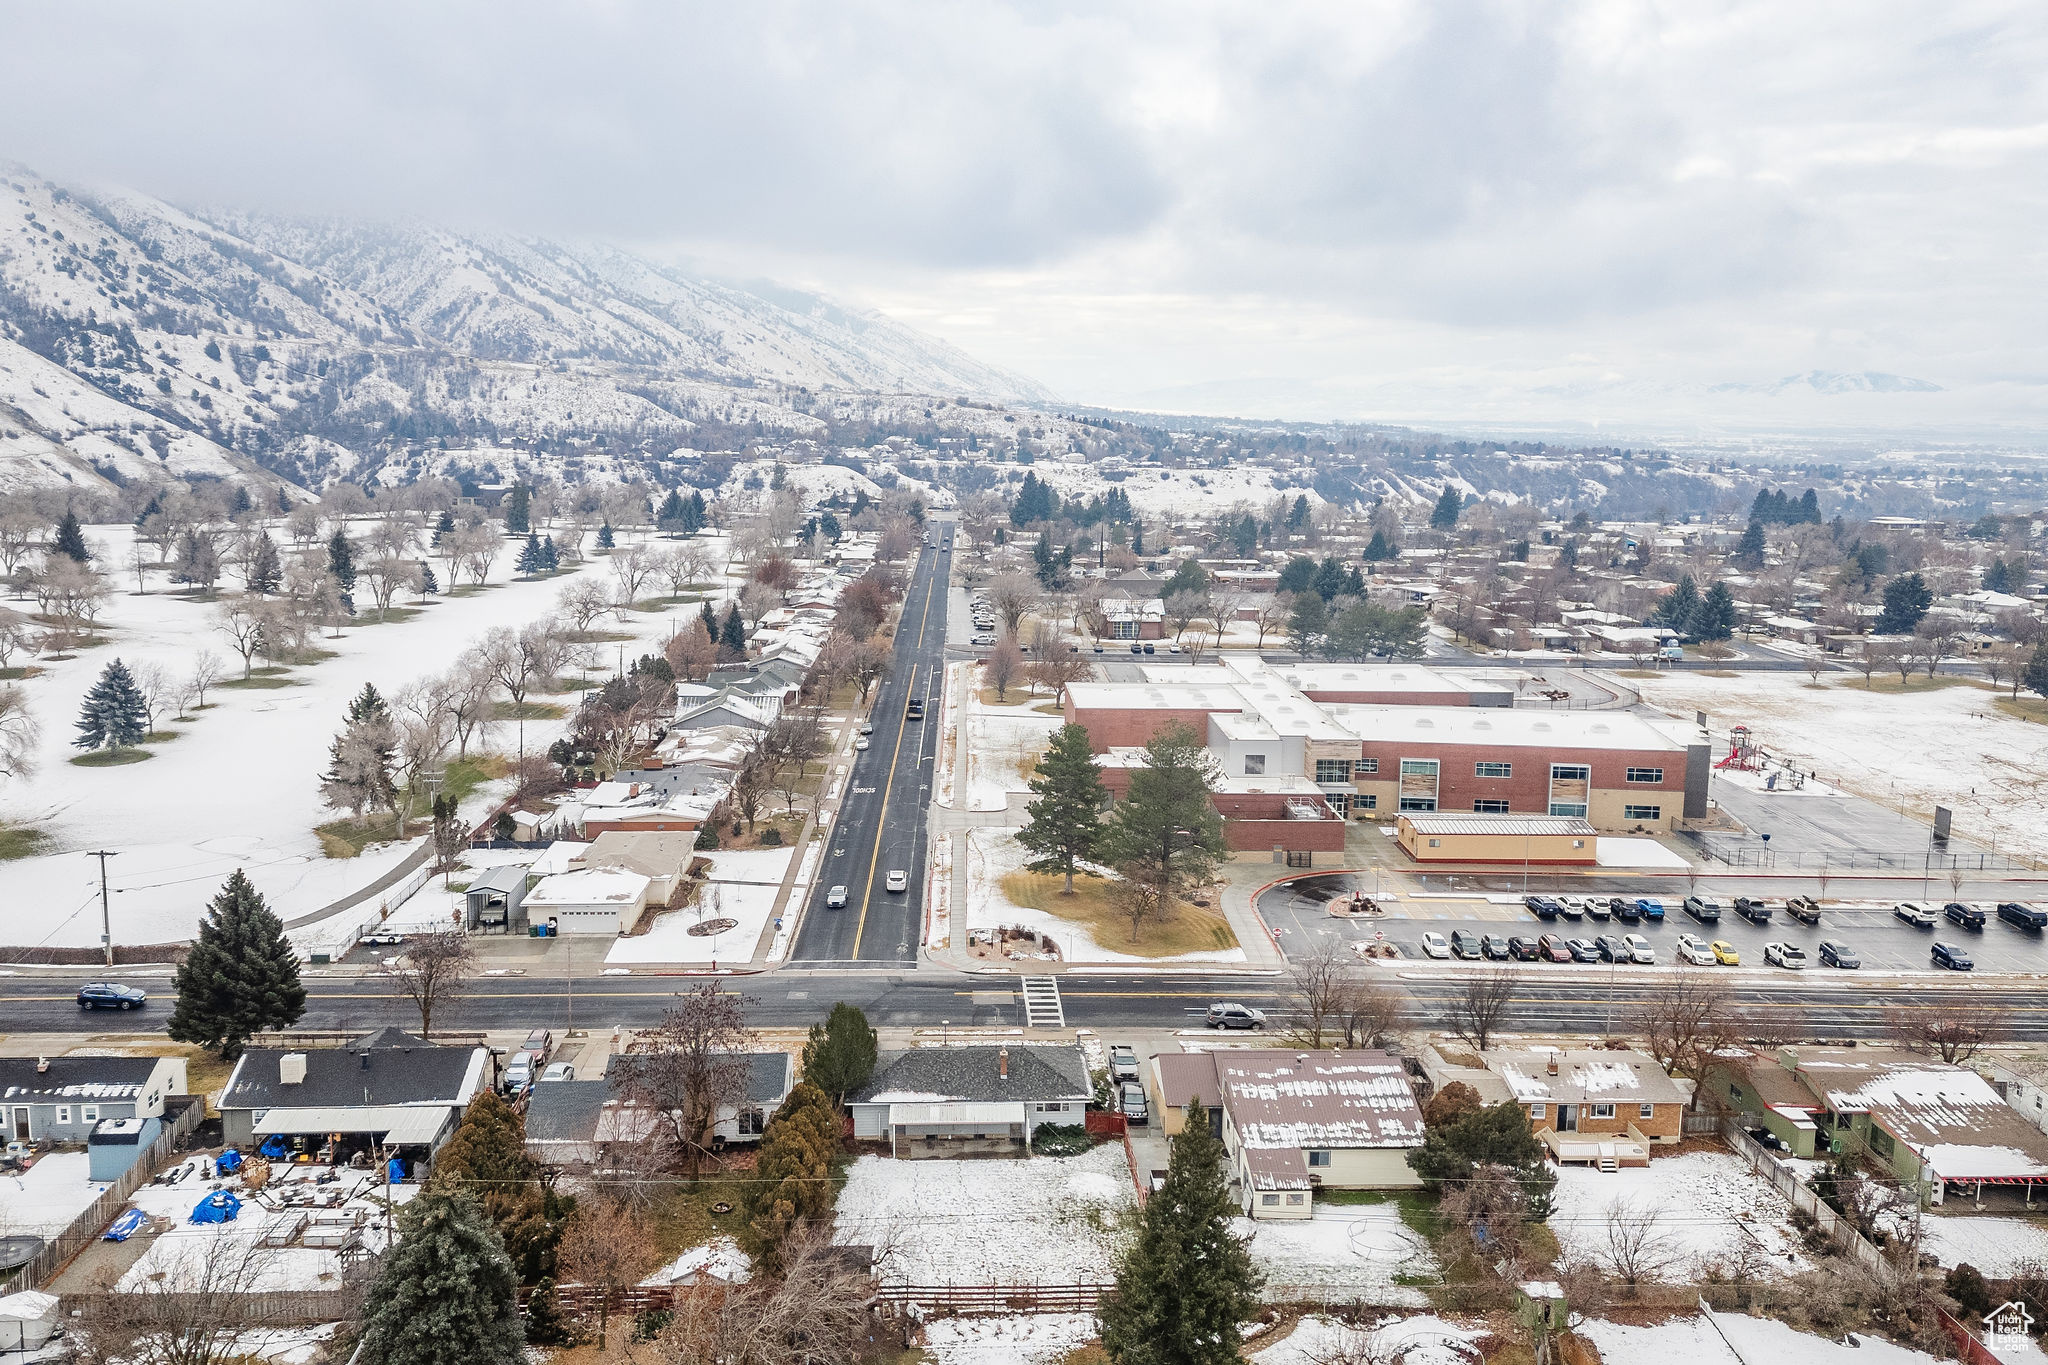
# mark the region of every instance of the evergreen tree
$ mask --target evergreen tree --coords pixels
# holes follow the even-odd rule
[[[1514,1101],[1505,1101],[1427,1129],[1423,1146],[1409,1150],[1406,1161],[1432,1192],[1469,1180],[1480,1167],[1500,1168],[1512,1174],[1520,1185],[1535,1217],[1542,1218],[1547,1212],[1548,1197],[1557,1179],[1546,1170],[1545,1149],[1531,1130],[1527,1117]]]
[[[1692,618],[1691,633],[1701,641],[1719,641],[1731,638],[1736,622],[1736,608],[1732,593],[1725,583],[1716,582],[1705,594]]]
[[[343,528],[337,527],[329,541],[329,571],[344,593],[352,590],[357,579],[352,546]]]
[[[1362,572],[1355,566],[1351,566],[1346,571],[1343,584],[1339,595],[1363,598],[1366,592],[1366,585]],[[1526,542],[1522,543],[1526,551]]]
[[[542,553],[542,569],[547,572],[553,572],[560,568],[560,558],[558,549],[551,534],[543,538],[541,547]]]
[[[148,501],[134,519],[133,526],[140,528],[152,516],[159,512],[162,506],[161,492],[153,492]]]
[[[1327,604],[1340,594],[1344,586],[1344,569],[1333,556],[1326,556],[1318,565],[1310,587]]]
[[[738,606],[736,602],[730,607],[721,627],[718,639],[721,650],[736,658],[744,658],[746,649],[746,633]]]
[[[829,511],[825,511],[820,514],[818,521],[820,532],[828,539],[836,543],[842,538],[844,532],[841,524],[835,515]]]
[[[434,532],[434,541],[437,546],[443,535],[456,530],[456,523],[451,509],[444,509],[437,520]]]
[[[1300,531],[1306,526],[1309,518],[1310,507],[1306,494],[1300,494],[1291,506],[1286,519],[1286,524],[1289,531]]]
[[[700,619],[709,638],[715,641],[720,638],[721,625],[708,598],[700,602]]]
[[[1872,627],[1879,634],[1907,634],[1913,631],[1932,606],[1933,595],[1920,574],[1914,572],[1896,576],[1885,586],[1882,611]]]
[[[1251,515],[1246,514],[1233,524],[1231,530],[1232,543],[1238,557],[1249,559],[1256,555],[1258,544],[1258,524]]]
[[[1982,586],[1986,591],[2011,594],[2013,587],[2011,570],[2002,558],[1995,558],[1987,568],[1983,577]]]
[[[75,513],[67,509],[60,520],[52,544],[52,551],[69,557],[80,564],[89,563],[91,555],[83,536],[81,524]]]
[[[1399,555],[1398,549],[1381,530],[1376,529],[1362,557],[1368,562],[1382,562],[1397,559]]]
[[[2035,646],[2022,674],[2023,685],[2038,695],[2048,698],[2048,640],[2043,640]]]
[[[282,565],[278,548],[267,531],[260,534],[252,560],[247,585],[250,591],[260,594],[276,592],[282,583]]]
[[[527,576],[532,576],[544,571],[545,554],[537,534],[529,531],[516,561],[516,573]]]
[[[1698,608],[1700,599],[1697,587],[1691,575],[1686,573],[1680,579],[1673,591],[1661,600],[1652,619],[1682,636],[1692,634],[1694,616]]]
[[[655,518],[658,525],[668,530],[680,530],[685,514],[683,500],[678,489],[670,489]]]
[[[1277,582],[1277,590],[1282,593],[1294,594],[1308,590],[1313,583],[1318,566],[1315,560],[1307,556],[1294,556],[1282,569]]]
[[[366,682],[361,692],[351,699],[346,716],[350,724],[389,718],[388,706],[372,683]]]
[[[1818,504],[1816,489],[1810,488],[1803,493],[1798,505],[1798,510],[1793,520],[1803,524],[1820,524],[1822,519]]]
[[[282,485],[276,489],[275,512],[280,515],[287,514],[293,509],[290,499]]]
[[[835,1005],[826,1022],[812,1025],[802,1056],[802,1070],[805,1080],[839,1103],[866,1082],[873,1072],[878,1056],[878,1036],[861,1009],[841,1001]]]
[[[1153,888],[1163,896],[1175,896],[1210,879],[1218,862],[1229,854],[1220,819],[1209,797],[1217,771],[1200,735],[1179,722],[1167,725],[1147,744],[1144,762],[1131,773],[1125,798],[1116,805],[1102,825],[1096,844],[1100,860],[1112,865],[1130,879]]]
[[[766,1273],[779,1273],[781,1241],[797,1222],[829,1218],[834,1200],[830,1166],[838,1146],[841,1120],[823,1089],[807,1079],[794,1087],[765,1128],[747,1198],[752,1229],[761,1240]]]
[[[1142,556],[1146,553],[1144,545],[1142,522],[1134,516],[1131,520],[1131,534],[1130,549],[1134,555]]]
[[[253,511],[253,505],[246,485],[236,484],[229,511],[232,518]]]
[[[398,1215],[399,1241],[384,1257],[365,1303],[361,1344],[361,1365],[524,1365],[525,1342],[516,1299],[517,1281],[512,1263],[481,1205],[471,1198],[429,1188],[404,1205]]]
[[[508,493],[504,506],[505,525],[508,535],[530,532],[531,492],[525,485],[515,485]]]
[[[286,938],[283,924],[240,869],[235,870],[213,899],[197,937],[173,978],[177,1001],[167,1027],[170,1038],[211,1048],[225,1058],[237,1057],[248,1040],[264,1029],[284,1029],[296,1023],[305,1013],[306,994],[300,980],[298,957]]]
[[[1106,797],[1099,766],[1094,759],[1086,727],[1069,722],[1056,730],[1028,785],[1037,798],[1027,806],[1028,823],[1016,836],[1019,844],[1040,857],[1027,865],[1034,871],[1065,876],[1064,894],[1073,895],[1076,864],[1089,859],[1101,830],[1100,812]]]
[[[608,551],[615,548],[615,535],[607,519],[601,526],[596,541],[596,547],[600,550]]]
[[[1259,1311],[1258,1292],[1264,1278],[1253,1262],[1248,1241],[1232,1231],[1237,1208],[1225,1184],[1225,1154],[1199,1101],[1192,1101],[1180,1133],[1173,1137],[1165,1182],[1142,1208],[1137,1234],[1119,1258],[1115,1287],[1099,1308],[1102,1346],[1114,1365],[1231,1365],[1242,1360],[1240,1326]]]
[[[359,821],[367,809],[397,810],[395,767],[398,744],[396,729],[375,689],[367,683],[363,692],[351,702],[347,724],[330,745],[330,765],[320,785],[324,801],[333,808],[347,810]]]
[[[561,1310],[555,1279],[544,1275],[535,1285],[527,1303],[524,1332],[527,1344],[538,1346],[557,1346],[566,1344],[569,1339],[569,1325]]]
[[[707,508],[701,493],[693,490],[686,504],[684,529],[693,535],[704,528],[708,519]]]
[[[1323,599],[1315,592],[1302,592],[1295,596],[1288,624],[1289,638],[1295,649],[1304,659],[1312,656],[1323,643],[1329,628],[1328,608]]]
[[[490,1218],[521,1282],[530,1282],[553,1272],[555,1251],[575,1200],[556,1193],[541,1180],[540,1166],[526,1153],[523,1117],[495,1091],[484,1090],[470,1102],[455,1132],[436,1156],[432,1188],[448,1193],[466,1193],[475,1198]]]
[[[1433,529],[1448,531],[1455,527],[1463,508],[1463,500],[1456,487],[1447,483],[1431,513],[1430,522]]]
[[[1206,595],[1210,586],[1209,577],[1198,562],[1191,558],[1183,559],[1174,572],[1160,588],[1159,594],[1163,599],[1184,591]]]
[[[1766,548],[1766,542],[1763,523],[1753,519],[1748,524],[1735,552],[1737,558],[1752,566],[1761,564]]]
[[[1041,531],[1033,551],[1035,574],[1042,587],[1049,592],[1057,591],[1059,584],[1059,563],[1051,545],[1048,531]]]
[[[427,561],[422,560],[418,562],[420,589],[422,597],[439,593],[438,581],[433,569]]]
[[[87,750],[117,750],[142,743],[147,733],[148,709],[131,673],[117,657],[103,671],[83,700],[74,746]]]

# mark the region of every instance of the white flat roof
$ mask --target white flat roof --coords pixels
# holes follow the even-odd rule
[[[1626,713],[1455,707],[1420,707],[1331,704],[1325,708],[1335,722],[1362,741],[1452,744],[1504,747],[1544,747],[1663,752],[1682,756],[1688,747],[1646,721]]]
[[[1068,694],[1077,709],[1115,709],[1242,710],[1246,702],[1235,688],[1224,682],[1208,684],[1178,683],[1113,683],[1082,682],[1069,685]]]
[[[542,879],[526,897],[525,904],[532,907],[550,904],[577,904],[599,902],[629,903],[643,895],[650,884],[650,878],[639,873],[617,868],[595,868],[561,873]]]

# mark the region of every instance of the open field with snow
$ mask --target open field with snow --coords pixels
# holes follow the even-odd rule
[[[1930,1212],[1921,1217],[1922,1248],[1947,1269],[1966,1262],[1988,1276],[1999,1277],[2016,1274],[2022,1263],[2048,1264],[2048,1219]]]
[[[29,910],[8,933],[13,942],[71,947],[95,945],[100,931],[98,865],[79,851],[104,847],[121,853],[111,864],[113,938],[118,943],[170,942],[189,937],[208,899],[231,870],[242,867],[285,919],[306,914],[365,885],[405,857],[404,845],[376,845],[354,859],[328,859],[313,829],[338,815],[322,804],[317,782],[350,698],[370,682],[388,696],[418,677],[444,671],[465,648],[496,626],[518,627],[549,612],[565,586],[579,576],[614,581],[603,557],[549,580],[512,580],[515,547],[508,541],[483,591],[434,598],[412,618],[377,625],[365,592],[359,616],[337,636],[312,642],[335,657],[289,670],[287,686],[257,690],[216,688],[188,721],[158,721],[178,738],[152,746],[151,759],[112,769],[70,765],[73,722],[84,694],[110,660],[157,664],[183,678],[199,649],[211,649],[238,678],[241,662],[214,626],[216,603],[171,594],[161,575],[149,575],[147,595],[134,595],[134,573],[120,571],[132,537],[127,527],[94,526],[86,536],[114,580],[105,620],[107,640],[66,660],[37,662],[44,671],[23,684],[43,730],[38,774],[0,790],[0,821],[38,826],[50,836],[49,852],[5,865],[12,903]],[[633,638],[594,646],[591,663],[608,673],[620,656],[654,649],[695,606],[606,618],[595,628]],[[542,751],[563,729],[559,719],[526,720],[525,749]],[[465,816],[480,819],[501,791],[488,782],[464,805]],[[491,747],[511,750],[517,725],[501,721],[490,736]],[[576,693],[546,699],[572,707]]]
[[[1381,1204],[1353,1205],[1318,1204],[1310,1220],[1235,1218],[1232,1230],[1251,1239],[1252,1253],[1271,1284],[1355,1289],[1376,1303],[1411,1303],[1418,1307],[1428,1302],[1421,1290],[1396,1284],[1399,1278],[1424,1278],[1436,1275],[1437,1267],[1424,1239],[1401,1221],[1398,1205],[1390,1200]]]
[[[45,1155],[26,1171],[16,1175],[0,1176],[0,1236],[23,1235],[54,1237],[85,1211],[108,1187],[107,1183],[88,1180],[89,1158],[84,1152],[55,1152]]]
[[[1426,1314],[1409,1317],[1392,1317],[1367,1327],[1350,1327],[1328,1316],[1310,1316],[1302,1319],[1285,1339],[1251,1354],[1255,1365],[1318,1365],[1345,1352],[1386,1365],[1468,1365],[1482,1358],[1476,1343],[1491,1334],[1484,1325],[1464,1326]]]
[[[2039,856],[2048,849],[2048,727],[2004,713],[1993,704],[1999,694],[1971,682],[1905,693],[1865,690],[1861,676],[1830,675],[1818,689],[1801,673],[1744,673],[1727,679],[1673,672],[1637,683],[1646,701],[1684,715],[1706,710],[1715,739],[1716,760],[1726,753],[1728,728],[1746,723],[1772,757],[1789,759],[1833,786],[1929,819],[1936,803],[1952,808],[1958,837]]]
[[[1801,1365],[1934,1365],[1936,1358],[1880,1338],[1851,1333],[1846,1343],[1799,1331],[1776,1320],[1720,1313],[1717,1326],[1701,1316],[1678,1317],[1656,1325],[1636,1326],[1596,1320],[1579,1324],[1575,1330],[1599,1349],[1602,1365],[1745,1365],[1749,1362],[1797,1362]]]
[[[1060,717],[1037,712],[1030,706],[987,706],[970,692],[966,716],[969,733],[964,809],[984,811],[1005,809],[1012,793],[1029,794],[1030,773],[1062,722]],[[1011,696],[1024,695],[1021,689],[1012,688]]]
[[[834,1240],[841,1244],[874,1246],[879,1260],[878,1273],[885,1281],[923,1285],[972,1284],[1022,1285],[1105,1281],[1113,1277],[1112,1265],[1122,1228],[1136,1208],[1135,1187],[1123,1146],[1107,1143],[1077,1157],[966,1161],[900,1160],[864,1155],[853,1164],[839,1201]]]
[[[1562,1256],[1613,1269],[1617,1255],[1609,1217],[1648,1221],[1647,1231],[1638,1238],[1647,1251],[1635,1258],[1639,1268],[1655,1262],[1657,1272],[1648,1278],[1690,1283],[1710,1265],[1733,1263],[1739,1255],[1762,1256],[1762,1264],[1783,1273],[1807,1268],[1790,1225],[1790,1205],[1733,1153],[1708,1150],[1653,1157],[1648,1167],[1625,1167],[1609,1174],[1581,1164],[1561,1167],[1549,1226],[1558,1239]]]
[[[1059,1365],[1073,1351],[1096,1338],[1096,1324],[1092,1315],[1043,1313],[1008,1316],[973,1316],[946,1318],[931,1322],[925,1329],[924,1359],[931,1365]]]

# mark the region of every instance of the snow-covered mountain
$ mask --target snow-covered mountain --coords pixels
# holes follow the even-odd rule
[[[609,246],[462,234],[422,224],[394,227],[178,208],[129,190],[66,188],[13,166],[0,170],[0,485],[138,479],[153,467],[188,474],[272,471],[309,484],[352,469],[392,440],[610,437],[655,444],[710,427],[813,435],[821,412],[921,404],[921,395],[999,403],[1048,401],[1046,390],[886,318],[774,285],[717,283]]]

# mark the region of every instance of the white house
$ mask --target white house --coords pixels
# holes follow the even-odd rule
[[[527,893],[524,903],[529,923],[550,924],[562,935],[591,935],[616,936],[634,930],[647,906],[651,879],[643,874],[614,866],[566,872],[544,878]]]
[[[958,1155],[962,1144],[977,1144],[968,1150],[1024,1149],[1040,1124],[1081,1126],[1094,1090],[1080,1046],[984,1045],[922,1049],[883,1056],[869,1082],[848,1099],[856,1139],[887,1140],[897,1156]]]

